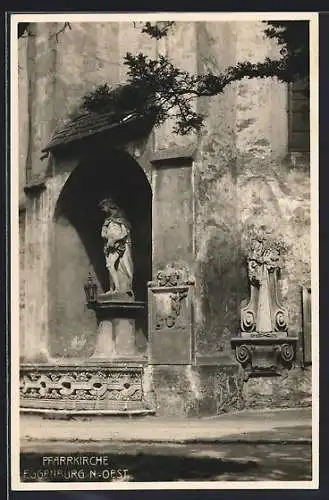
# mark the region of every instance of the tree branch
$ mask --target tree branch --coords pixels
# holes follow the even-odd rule
[[[309,74],[309,58],[308,21],[263,21],[266,25],[264,32],[268,38],[275,39],[281,48],[281,58],[277,59],[267,58],[263,61],[256,63],[245,61],[229,67],[217,74],[210,73],[202,74],[195,74],[184,71],[174,65],[167,57],[160,55],[154,59],[148,57],[142,53],[134,55],[127,53],[123,62],[127,67],[127,85],[123,85],[116,89],[111,89],[107,84],[99,86],[96,90],[84,95],[80,109],[84,112],[103,112],[107,109],[117,113],[122,117],[126,111],[133,111],[146,115],[152,115],[156,125],[162,124],[166,119],[174,117],[176,121],[174,128],[175,133],[183,135],[192,131],[199,131],[203,124],[203,117],[194,111],[191,103],[198,97],[210,97],[222,94],[225,88],[231,83],[247,78],[270,78],[275,77],[284,82],[294,81],[300,79],[307,79]],[[169,35],[169,31],[175,25],[174,21],[152,23],[148,22],[142,24],[141,32],[157,40]],[[34,36],[28,33],[29,23],[18,23],[18,36]],[[56,38],[67,29],[72,29],[71,24],[66,21],[58,31],[49,36]],[[169,113],[174,109],[176,113]]]
[[[67,28],[70,30],[72,29],[71,24],[70,22],[65,22],[61,28],[59,30],[54,33],[50,35],[50,38],[53,38],[55,36],[57,43],[58,41],[58,37],[60,34],[65,32]]]
[[[33,23],[18,23],[17,27],[18,31],[18,38],[24,38],[33,36],[37,36],[36,35],[29,32],[29,26]],[[71,23],[69,22],[65,22],[59,30],[49,36],[51,38],[55,37],[57,42],[59,34],[63,33],[66,29],[72,29]]]

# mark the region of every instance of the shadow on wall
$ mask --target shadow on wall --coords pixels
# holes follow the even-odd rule
[[[65,184],[58,199],[54,216],[54,236],[50,274],[50,336],[51,352],[53,356],[75,357],[79,356],[87,357],[92,354],[97,327],[95,315],[85,304],[84,284],[90,271],[94,274],[100,291],[107,291],[109,287],[101,230],[105,216],[99,206],[100,200],[110,196],[125,212],[132,226],[132,254],[134,265],[134,274],[133,287],[136,300],[145,301],[147,296],[147,282],[151,279],[152,265],[151,261],[152,255],[151,229],[152,215],[152,197],[151,188],[142,168],[126,152],[112,151],[100,147],[91,151],[72,173]],[[147,337],[146,316],[135,326]]]
[[[242,252],[237,230],[233,232],[234,228],[229,229],[224,226],[216,228],[208,241],[206,251],[199,268],[199,275],[202,291],[201,308],[204,325],[203,330],[205,338],[199,340],[203,343],[211,345],[212,354],[227,352],[231,352],[230,338],[238,333],[239,327],[240,309],[241,301],[248,296],[248,282],[244,256]]]
[[[123,209],[132,225],[132,238],[134,269],[134,291],[137,299],[146,300],[146,283],[151,277],[151,249],[152,197],[151,188],[143,171],[136,161],[126,153],[114,150],[110,152],[98,151],[78,165],[67,181],[58,200],[55,213],[55,220],[66,219],[75,228],[88,255],[92,267],[104,292],[109,287],[108,278],[103,250],[103,242],[101,236],[101,230],[104,219],[104,214],[98,206],[100,201],[107,197],[113,198],[119,206]]]

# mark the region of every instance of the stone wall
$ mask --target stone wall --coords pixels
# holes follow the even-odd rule
[[[242,392],[243,384],[239,367],[233,365],[225,367],[213,365],[193,366],[189,365],[181,366],[161,365],[163,366],[153,366],[151,372],[147,374],[147,378],[152,380],[151,384],[145,383],[149,395],[152,390],[152,405],[156,412],[157,416],[176,417],[184,418],[189,417],[204,417],[243,409],[245,405]]]
[[[18,54],[18,122],[19,148],[19,204],[22,209],[24,206],[25,200],[24,187],[26,182],[28,149],[30,144],[29,129],[29,99],[28,95],[29,91],[28,78],[28,68],[27,49],[28,39],[24,38],[19,41]]]
[[[172,135],[170,120],[153,132],[147,147],[148,160],[162,151],[174,159],[174,150],[185,151],[192,145],[196,151],[193,163],[160,163],[145,172],[154,189],[153,272],[171,260],[182,258],[189,263],[196,282],[194,320],[197,357],[213,358],[216,368],[196,368],[192,379],[185,368],[162,367],[154,371],[154,381],[159,390],[160,412],[176,405],[184,406],[177,413],[225,411],[229,407],[309,404],[310,374],[296,369],[285,378],[250,379],[241,390],[241,376],[229,342],[239,331],[239,311],[241,302],[249,294],[244,255],[244,245],[252,228],[264,225],[271,235],[283,241],[287,248],[280,282],[282,301],[289,311],[289,334],[300,335],[302,326],[300,287],[310,285],[310,238],[309,169],[308,158],[288,155],[287,86],[273,79],[243,80],[226,87],[222,95],[199,99],[195,105],[200,112],[206,114],[206,125],[200,134],[184,137]],[[53,130],[75,107],[83,95],[103,83],[115,84],[125,81],[126,69],[122,62],[125,53],[142,51],[152,56],[161,53],[169,56],[182,68],[192,72],[217,72],[242,60],[258,61],[278,52],[278,47],[264,36],[262,22],[201,22],[197,23],[178,23],[165,39],[155,42],[131,23],[95,23],[72,24],[72,28],[54,37],[59,25],[55,23],[39,24],[32,27],[34,37],[20,40],[20,170],[22,201],[24,180],[44,175],[48,163],[40,159],[41,150],[48,141]],[[227,371],[233,370],[226,403],[219,406],[213,402],[223,391],[219,376],[212,375],[219,370],[225,379]],[[194,379],[200,386],[199,397],[189,389]],[[199,402],[197,407],[186,408],[191,400]],[[166,216],[165,224],[160,224],[163,212]],[[40,258],[35,255],[36,266],[40,264]],[[69,338],[74,344],[73,328]],[[41,296],[45,289],[38,287]],[[270,395],[263,398],[258,393]]]
[[[308,165],[302,162],[293,164],[287,153],[287,131],[287,107],[286,86],[271,79],[259,80],[243,80],[227,88],[221,96],[212,97],[207,106],[209,116],[206,127],[201,137],[200,146],[195,164],[196,236],[197,275],[200,293],[197,311],[200,348],[203,352],[221,349],[221,343],[238,328],[237,315],[241,299],[248,295],[246,271],[244,265],[243,240],[249,233],[251,227],[265,225],[274,237],[283,239],[287,247],[283,276],[281,281],[283,298],[290,311],[291,334],[300,332],[301,309],[298,288],[308,283],[310,278],[310,240],[309,236],[310,220],[309,197],[310,187]],[[274,51],[270,41],[265,41],[261,33],[263,26],[253,23],[234,23],[215,26],[201,23],[200,32],[201,43],[200,63],[205,68],[220,70],[223,65],[233,64],[238,60],[260,60]],[[222,52],[219,48],[224,42],[231,50],[225,51],[226,62],[221,61]],[[211,50],[210,38],[216,50]]]
[[[147,35],[140,36],[140,30],[131,23],[71,23],[71,30],[67,29],[62,33],[56,34],[62,27],[62,23],[33,23],[30,27],[31,36],[19,39],[20,65],[20,75],[21,115],[20,142],[22,150],[22,160],[20,168],[22,173],[26,170],[30,178],[44,175],[48,162],[40,160],[41,150],[48,142],[54,128],[62,123],[80,102],[83,95],[102,84],[116,85],[126,80],[126,68],[123,63],[123,57],[126,51],[133,51],[155,52],[155,46]],[[23,157],[27,143],[29,148],[27,164]],[[25,122],[28,115],[28,126]]]
[[[224,366],[217,364],[194,365],[167,365],[149,366],[146,371],[144,385],[145,394],[150,402],[150,407],[154,408],[157,416],[178,417],[182,418],[191,417],[203,417],[246,409],[277,408],[297,408],[312,406],[312,396],[311,392],[312,382],[311,366],[305,369],[297,366],[284,376],[251,378],[244,382],[242,369],[235,364]]]
[[[20,343],[20,350],[23,350],[24,333],[25,301],[25,267],[24,263],[25,255],[25,211],[21,210],[19,214],[19,315],[20,333],[19,337]]]
[[[311,367],[304,369],[296,366],[288,373],[286,377],[264,378],[252,378],[243,384],[242,397],[244,407],[249,409],[264,408],[287,408],[312,406],[312,396],[311,392],[312,384],[312,380]]]

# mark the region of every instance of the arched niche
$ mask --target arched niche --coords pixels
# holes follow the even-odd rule
[[[152,209],[152,194],[150,185],[143,170],[135,160],[125,151],[107,149],[106,154],[101,150],[86,154],[70,175],[63,187],[58,198],[55,209],[51,267],[50,272],[50,311],[51,323],[49,345],[51,356],[75,358],[88,358],[93,352],[97,327],[95,314],[87,309],[83,285],[91,271],[101,291],[106,291],[109,285],[101,235],[101,228],[105,217],[99,206],[99,201],[110,196],[124,211],[131,224],[132,252],[134,267],[133,288],[136,300],[147,301],[147,281],[151,280],[152,266],[152,243],[151,239]],[[141,351],[146,350],[147,326],[146,314],[136,325],[136,347]]]

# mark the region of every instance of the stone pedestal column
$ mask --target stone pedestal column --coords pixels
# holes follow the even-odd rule
[[[135,321],[132,319],[128,319],[125,318],[121,319],[114,319],[112,323],[113,327],[113,333],[115,341],[115,348],[117,357],[125,357],[136,356],[135,341]]]
[[[95,350],[92,356],[92,359],[105,359],[109,360],[133,357],[136,357],[135,340],[135,321],[132,319],[108,319],[104,318],[99,321],[98,327],[98,331]],[[111,315],[111,311],[109,311],[109,315]]]
[[[94,310],[96,314],[98,323],[98,330],[95,349],[91,359],[94,360],[100,359],[115,360],[134,360],[137,356],[137,351],[135,343],[135,317],[144,311],[145,303],[132,300],[114,300],[104,295],[98,297],[96,301],[88,303],[88,307]]]
[[[115,358],[115,342],[113,336],[113,329],[112,320],[108,319],[104,319],[99,322],[97,335],[96,346],[93,354],[91,359],[111,359]]]

